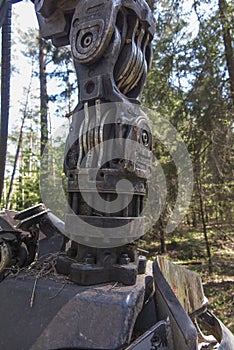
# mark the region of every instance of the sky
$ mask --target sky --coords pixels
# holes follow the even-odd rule
[[[12,30],[12,62],[14,69],[11,79],[11,102],[9,126],[9,133],[16,125],[18,126],[20,122],[22,114],[20,111],[24,106],[25,102],[25,89],[28,89],[30,82],[32,73],[32,69],[27,58],[23,55],[22,51],[24,48],[23,44],[20,44],[18,40],[18,28],[25,33],[30,33],[32,29],[38,29],[38,24],[33,4],[29,1],[25,2],[23,1],[13,5]],[[54,104],[49,107],[52,129],[52,131],[56,129],[65,121],[56,115],[56,105]],[[37,77],[32,78],[32,95],[38,97],[38,109],[39,107],[39,81]],[[54,82],[48,82],[48,91],[50,88],[54,92],[56,88]],[[31,103],[35,104],[35,97]],[[32,108],[36,106],[33,104]]]
[[[38,28],[37,21],[35,13],[33,4],[29,2],[20,2],[13,5],[12,30],[12,41],[15,42],[12,48],[12,62],[17,72],[13,72],[11,79],[11,99],[10,122],[10,128],[14,125],[19,118],[19,110],[24,100],[24,88],[27,88],[29,85],[31,73],[28,63],[21,51],[24,47],[17,42],[17,27],[20,26],[20,29],[26,33],[29,31],[29,28]]]
[[[32,68],[29,63],[29,61],[24,55],[22,51],[25,50],[24,45],[19,42],[19,29],[26,34],[34,30],[38,29],[38,24],[34,8],[34,6],[31,1],[23,1],[13,5],[12,24],[12,48],[11,52],[12,58],[12,70],[10,86],[11,87],[10,96],[9,126],[8,131],[9,136],[14,134],[15,130],[19,131],[23,114],[22,110],[24,109],[26,99],[25,92],[29,87],[32,73]],[[51,125],[51,132],[53,135],[60,126],[66,124],[66,129],[69,128],[68,119],[59,117],[56,113],[56,103],[49,105],[49,128]],[[28,109],[39,110],[40,101],[39,80],[34,74],[32,81],[31,95],[34,97],[29,99]],[[8,139],[8,152],[12,155],[14,155],[16,150],[16,143],[12,143],[10,139]],[[33,125],[33,130],[39,132],[39,127],[31,123],[33,122],[29,119],[25,122],[24,131]],[[53,93],[57,93],[57,91],[52,81],[48,83],[48,90],[53,91]],[[11,173],[12,166],[10,159],[7,159],[6,169],[7,173]],[[39,120],[39,113],[37,118]]]

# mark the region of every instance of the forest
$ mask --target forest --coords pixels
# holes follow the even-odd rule
[[[167,233],[166,225],[175,205],[178,189],[178,172],[172,156],[163,143],[154,134],[154,155],[160,163],[166,178],[167,187],[166,204],[158,220],[151,229],[139,242],[139,249],[145,252],[151,260],[158,254],[164,254],[170,259],[200,273],[203,279],[205,292],[209,300],[211,309],[234,332],[233,299],[234,275],[234,229],[233,216],[234,182],[233,178],[234,164],[233,148],[234,130],[234,3],[230,0],[147,0],[155,15],[156,31],[153,43],[153,59],[142,98],[142,105],[153,111],[155,115],[169,121],[176,129],[187,148],[193,167],[193,191],[190,206],[180,225],[173,232]],[[0,209],[22,210],[42,201],[39,184],[40,180],[40,163],[45,146],[51,141],[53,114],[68,124],[77,100],[76,80],[69,47],[55,49],[49,41],[42,40],[39,32],[33,29],[28,33],[24,33],[18,26],[17,13],[13,8],[14,23],[12,39],[12,75],[20,77],[18,57],[14,55],[14,48],[19,44],[31,75],[28,85],[24,87],[17,122],[12,123],[9,135],[4,187]],[[9,118],[14,118],[12,111]]]

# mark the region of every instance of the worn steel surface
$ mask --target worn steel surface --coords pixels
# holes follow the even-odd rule
[[[199,343],[199,349],[212,348],[224,349],[229,350],[234,349],[234,337],[230,331],[224,326],[222,322],[206,309],[208,304],[208,301],[204,294],[201,278],[198,274],[183,267],[175,264],[159,256],[157,259],[157,263],[164,277],[185,311],[189,314],[195,325],[198,333]],[[210,335],[205,337],[200,327],[204,330],[208,331]],[[186,330],[185,326],[182,326],[182,330]],[[174,340],[175,344],[177,340],[177,335]],[[174,326],[172,331],[175,331]],[[160,303],[159,301],[160,309],[161,307]]]
[[[21,267],[25,265],[30,262],[28,258],[28,250],[22,244],[25,238],[22,233],[13,226],[13,221],[8,211],[0,212],[0,253],[1,251],[0,258],[0,279],[4,278],[5,274],[7,273],[11,266],[15,265],[16,266]]]
[[[200,349],[204,349],[208,347],[212,348],[212,345],[219,350],[233,350],[234,348],[234,336],[230,331],[215,315],[208,311],[204,313],[198,317],[199,323],[203,329],[209,332],[213,337],[213,340],[210,336],[209,339],[206,335],[203,340],[203,333],[199,334],[202,335],[201,339],[201,343],[203,343],[203,347]]]
[[[0,348],[6,350],[47,350],[68,348],[117,349],[130,343],[135,321],[142,308],[145,294],[145,277],[138,278],[137,283],[134,287],[115,286],[112,284],[89,287],[83,287],[72,284],[41,278],[37,280],[34,298],[32,303],[32,293],[35,283],[35,278],[29,277],[19,275],[15,278],[8,278],[1,282],[0,295],[0,334]]]
[[[20,212],[15,212],[7,210],[0,212],[0,278],[4,278],[5,274],[9,273],[12,267],[16,268],[20,268],[28,266],[33,262],[37,254],[38,258],[44,257],[44,258],[50,254],[55,254],[64,251],[67,238],[63,235],[64,229],[64,223],[46,209],[44,205],[40,204]]]
[[[198,350],[198,339],[197,332],[195,326],[184,309],[183,308],[178,300],[164,277],[156,260],[153,265],[153,272],[155,287],[155,296],[156,310],[157,316],[159,320],[165,320],[169,318],[172,331],[173,343],[175,350]]]
[[[172,335],[172,333],[169,321],[158,321],[152,328],[147,331],[140,337],[136,340],[128,347],[127,346],[126,350],[174,350]]]
[[[61,252],[65,249],[65,245],[67,240],[64,234],[64,223],[47,209],[44,204],[39,204],[34,206],[17,213],[14,218],[17,222],[17,228],[21,230],[32,232],[38,230],[38,234],[39,233],[37,242],[38,246],[37,252],[39,257],[48,255],[48,254]]]
[[[55,46],[70,45],[77,75],[79,103],[73,114],[65,154],[65,169],[68,180],[68,201],[69,207],[65,222],[65,234],[73,241],[78,243],[76,253],[71,257],[76,261],[70,272],[72,280],[81,284],[101,283],[115,279],[130,285],[135,283],[138,269],[138,261],[136,247],[133,257],[129,256],[123,261],[122,254],[128,254],[128,247],[124,253],[122,246],[141,237],[144,232],[142,215],[144,204],[144,198],[147,192],[147,180],[150,174],[152,143],[151,130],[147,118],[139,106],[139,102],[148,71],[151,65],[152,53],[151,45],[154,33],[154,18],[146,0],[93,0],[89,1],[79,0],[62,1],[36,0],[35,7],[42,36],[47,39],[51,38]],[[104,259],[100,260],[100,254],[96,253],[90,258],[90,247],[101,248],[109,248]],[[109,212],[108,209],[117,196],[122,208]],[[58,264],[60,272],[68,269],[67,259],[59,259]],[[105,208],[94,207],[101,200],[105,202]],[[80,249],[79,245],[86,246],[86,254]],[[112,248],[119,247],[118,255]],[[131,140],[135,148],[128,146]],[[110,229],[108,234],[103,233],[105,229]],[[122,109],[116,104],[122,102]],[[85,192],[90,200],[84,198]],[[132,185],[126,187],[126,182]],[[82,220],[86,225],[80,224]]]
[[[73,282],[83,285],[112,282],[117,281],[129,285],[133,285],[135,284],[138,272],[138,268],[135,262],[138,261],[136,250],[134,245],[128,245],[116,248],[100,249],[79,245],[79,255],[73,250],[74,244],[69,251],[67,256],[62,255],[58,257],[56,268],[59,273],[69,275]]]

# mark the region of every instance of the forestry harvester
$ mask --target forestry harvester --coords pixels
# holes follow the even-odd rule
[[[144,234],[144,210],[151,170],[152,136],[151,126],[146,115],[141,108],[140,98],[151,63],[155,21],[147,0],[34,0],[34,5],[42,38],[51,40],[56,47],[70,45],[78,82],[79,102],[73,113],[64,153],[64,169],[67,179],[66,192],[67,204],[65,219],[61,220],[43,203],[19,212],[4,210],[0,214],[0,350],[124,349],[129,350],[192,350],[208,348],[234,350],[233,335],[208,309],[199,275],[159,257],[152,263],[139,253],[136,242]],[[9,106],[10,62],[11,34],[11,7],[16,1],[0,1],[0,24],[2,28],[1,115],[0,165],[0,195],[2,194],[6,152]],[[203,330],[208,331],[209,335],[204,335]]]

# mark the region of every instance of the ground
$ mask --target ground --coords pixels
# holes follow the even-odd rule
[[[201,228],[193,228],[183,227],[167,240],[167,253],[164,255],[171,260],[177,262],[190,269],[199,273],[203,282],[205,294],[209,301],[208,309],[214,313],[234,334],[234,226],[221,224],[223,225],[211,225],[207,227],[208,238],[210,243],[212,259],[212,273],[209,272],[204,235]],[[160,243],[156,240],[152,244],[152,234],[150,239],[145,238],[145,240],[141,242],[140,246],[148,252],[148,256],[151,260],[160,253]]]

